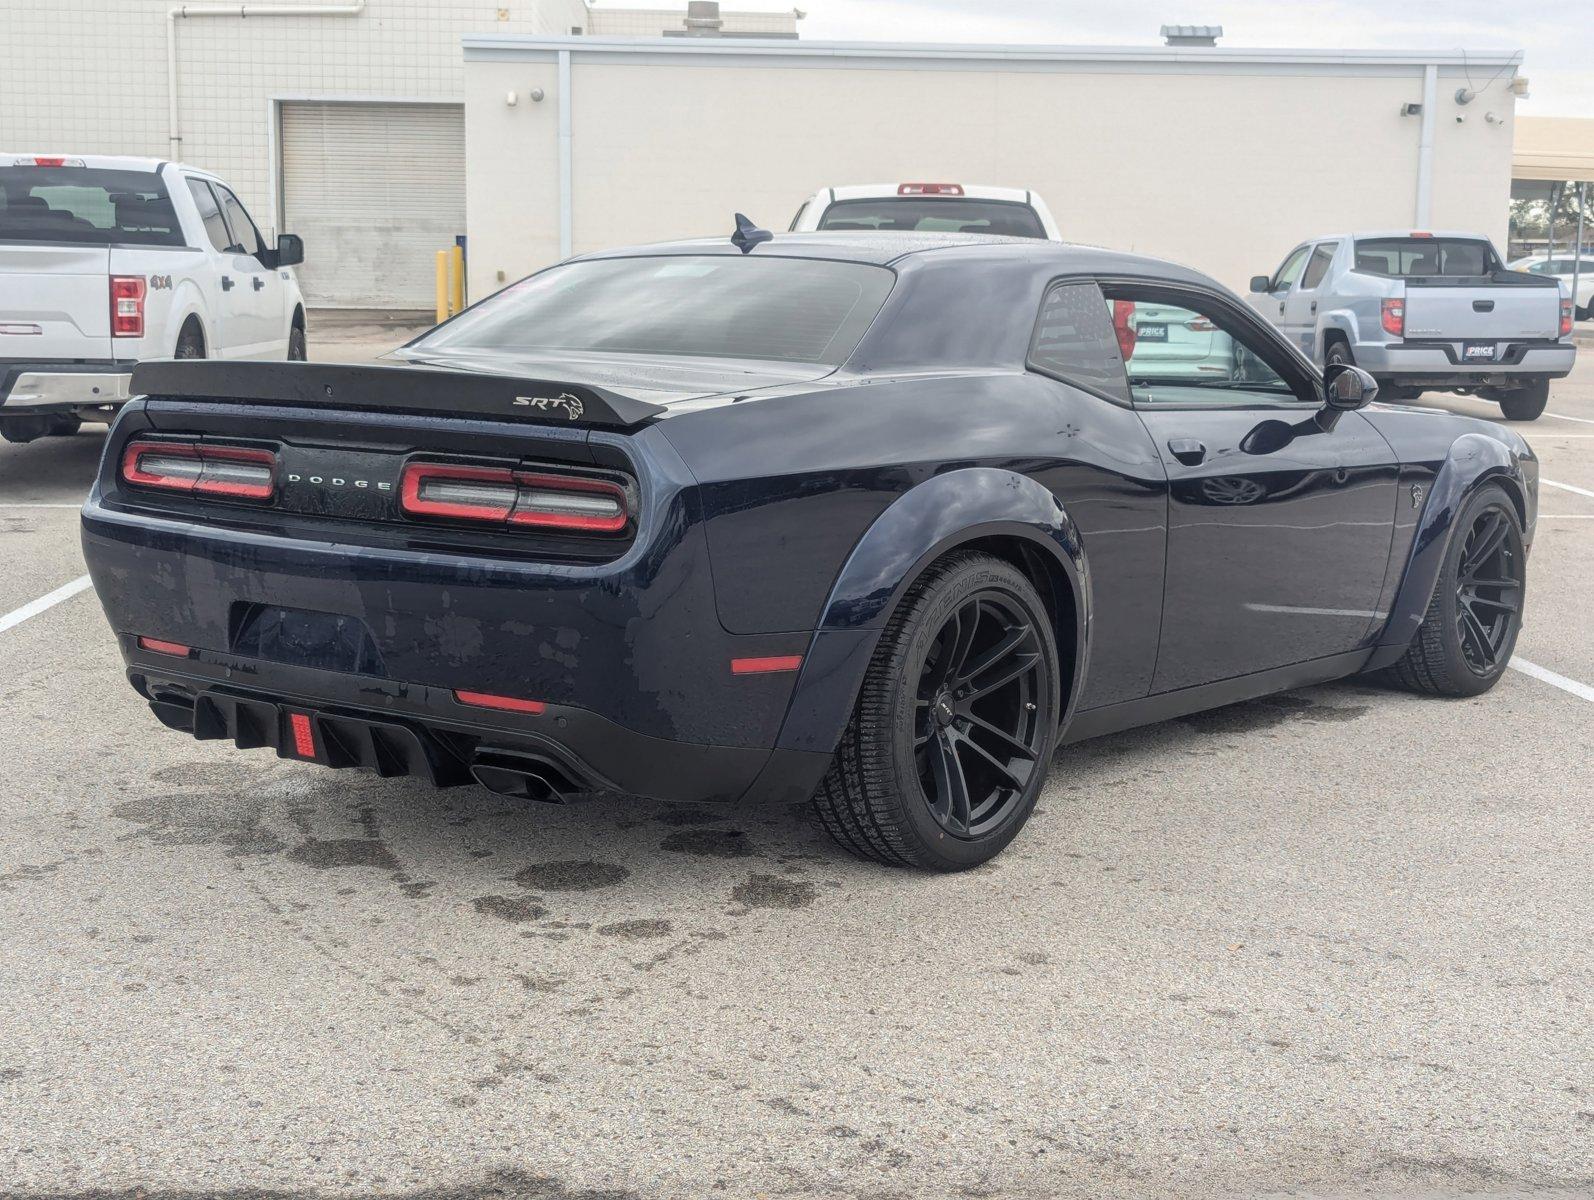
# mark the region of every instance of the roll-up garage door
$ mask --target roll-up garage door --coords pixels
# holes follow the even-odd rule
[[[329,306],[431,309],[434,302],[435,251],[451,246],[465,228],[463,108],[457,105],[437,104],[283,102],[281,109],[282,230],[303,237],[306,259],[298,274],[309,303]]]

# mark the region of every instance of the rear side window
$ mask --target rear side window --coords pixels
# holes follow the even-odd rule
[[[1355,268],[1358,272],[1396,278],[1416,278],[1432,276],[1475,277],[1487,275],[1501,268],[1490,243],[1474,239],[1394,237],[1359,240],[1355,243]]]
[[[99,245],[184,245],[184,240],[167,188],[157,173],[64,166],[60,167],[0,166],[0,242],[60,242]]]
[[[230,248],[231,240],[217,200],[208,184],[204,181],[191,178],[186,180],[211,246],[218,251],[226,251]]]
[[[1015,202],[937,197],[913,197],[909,196],[843,200],[831,204],[821,216],[818,228],[822,230],[949,232],[988,234],[1043,239],[1046,235],[1038,215],[1030,205]]]
[[[766,256],[687,255],[586,260],[555,266],[499,292],[415,344],[419,350],[562,351],[786,361],[837,366],[847,359],[882,305],[896,278],[890,270],[869,264]]]
[[[1337,243],[1329,243],[1317,247],[1313,252],[1301,281],[1301,289],[1306,290],[1315,289],[1321,282],[1324,277],[1337,249]]]
[[[1028,361],[1034,369],[1072,383],[1076,383],[1127,405],[1131,400],[1118,334],[1114,327],[1112,303],[1105,301],[1101,290],[1093,281],[1056,284],[1045,294]]]

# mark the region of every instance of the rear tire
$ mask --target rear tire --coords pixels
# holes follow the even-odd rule
[[[1543,413],[1547,405],[1549,394],[1549,381],[1545,379],[1499,395],[1499,402],[1506,419],[1513,421],[1533,421]]]
[[[1012,841],[1030,817],[1055,747],[1060,708],[1058,655],[1050,616],[1032,583],[1011,564],[982,553],[958,552],[935,564],[915,583],[888,622],[866,674],[855,709],[832,764],[813,800],[821,824],[842,847],[863,859],[933,871],[961,871],[989,861]]]
[[[1327,343],[1324,356],[1325,366],[1337,364],[1354,365],[1354,357],[1347,343],[1338,337]]]
[[[192,319],[183,326],[173,356],[178,359],[202,359],[206,357],[203,333],[197,323]]]
[[[1521,627],[1526,588],[1526,559],[1521,526],[1515,505],[1500,487],[1490,484],[1476,493],[1460,512],[1426,616],[1404,656],[1389,671],[1394,680],[1410,690],[1442,696],[1475,696],[1492,688],[1506,668]]]
[[[296,324],[291,328],[287,351],[287,361],[307,361],[307,347],[306,332],[303,326]]]

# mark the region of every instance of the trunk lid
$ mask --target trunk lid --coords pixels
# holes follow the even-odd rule
[[[111,360],[114,356],[110,325],[109,275],[110,251],[109,247],[0,243],[0,359],[55,360]]]
[[[1553,282],[1502,272],[1494,276],[1471,279],[1446,279],[1428,283],[1413,279],[1406,279],[1405,337],[1412,338],[1507,340],[1524,338],[1553,339],[1559,337],[1561,292]]]

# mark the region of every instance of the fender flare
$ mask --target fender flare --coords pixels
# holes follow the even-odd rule
[[[1353,313],[1345,309],[1335,309],[1319,317],[1318,343],[1326,356],[1326,332],[1333,331],[1343,333],[1352,349],[1357,341],[1357,324]]]
[[[1033,478],[999,468],[969,467],[940,474],[908,490],[879,515],[854,548],[833,585],[799,675],[776,746],[782,749],[832,755],[847,723],[880,634],[906,591],[932,563],[959,545],[994,536],[1017,538],[1058,566],[1072,590],[1076,660],[1069,694],[1064,697],[1063,724],[1072,715],[1086,673],[1091,625],[1089,571],[1078,527],[1054,494]]]
[[[202,293],[193,281],[185,278],[178,283],[174,292],[168,325],[169,344],[166,348],[166,356],[175,357],[177,344],[181,331],[190,318],[196,318],[199,322],[208,357],[214,356],[217,348],[214,342],[212,327]]]
[[[1479,489],[1493,482],[1504,482],[1507,492],[1520,504],[1526,538],[1531,539],[1536,513],[1535,490],[1522,463],[1533,461],[1530,450],[1524,455],[1497,439],[1480,433],[1466,433],[1454,440],[1432,482],[1395,597],[1374,652],[1364,670],[1372,670],[1398,662],[1425,619],[1443,563],[1456,532],[1456,520],[1464,506]]]

